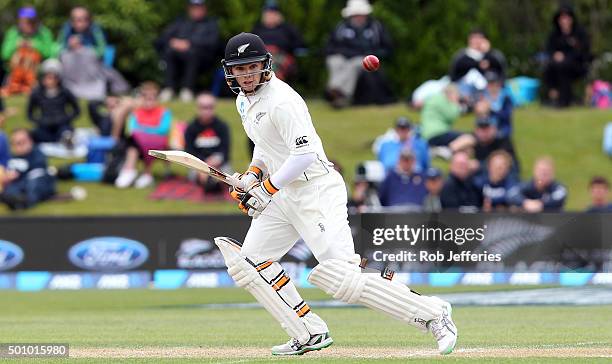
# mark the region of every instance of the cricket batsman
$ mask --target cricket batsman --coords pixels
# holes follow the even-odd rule
[[[313,125],[306,103],[289,85],[275,77],[272,67],[272,57],[259,37],[250,33],[240,33],[228,41],[222,63],[227,83],[237,95],[236,106],[246,133],[255,145],[252,161],[247,171],[234,177],[240,181],[238,187],[231,189],[232,196],[238,200],[240,209],[253,218],[243,244],[231,238],[219,237],[215,239],[224,257],[229,273],[238,286],[245,288],[280,324],[290,337],[289,342],[272,348],[272,355],[298,355],[330,346],[333,342],[326,324],[302,299],[295,286],[278,262],[301,236],[319,263],[307,278],[309,282],[341,301],[364,305],[433,335],[441,354],[448,354],[454,349],[457,338],[457,329],[451,318],[451,305],[439,298],[420,295],[404,285],[376,274],[362,272],[359,255],[355,254],[351,232],[348,224],[346,184],[327,158],[320,139]]]

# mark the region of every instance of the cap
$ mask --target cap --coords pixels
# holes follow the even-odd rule
[[[427,169],[425,174],[427,179],[434,179],[442,177],[442,172],[439,168],[433,167],[431,167]]]
[[[484,76],[487,82],[498,82],[502,80],[502,78],[500,74],[494,71],[488,71],[486,72],[485,72]]]
[[[194,5],[199,6],[205,5],[205,0],[188,0],[188,4],[190,5]]]
[[[273,0],[266,0],[264,4],[262,10],[264,11],[269,10],[276,11],[280,11],[277,1]]]
[[[412,128],[412,124],[408,118],[404,117],[399,117],[396,121],[395,126],[399,128],[406,128],[410,129]]]
[[[23,7],[19,9],[18,14],[18,18],[33,19],[37,17],[37,13],[35,8],[33,7]]]
[[[401,150],[400,154],[400,158],[407,159],[414,159],[415,157],[415,156],[411,149],[407,148],[405,148]]]
[[[51,58],[46,60],[41,64],[40,69],[40,73],[43,74],[54,74],[61,77],[62,73],[62,65],[58,59]]]
[[[488,117],[481,117],[477,118],[475,123],[476,125],[476,127],[480,127],[497,126],[497,122],[494,118]]]
[[[372,7],[368,0],[348,0],[346,6],[342,9],[341,13],[342,17],[347,18],[357,15],[369,15],[372,11]]]

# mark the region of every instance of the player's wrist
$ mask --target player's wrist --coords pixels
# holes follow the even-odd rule
[[[279,191],[279,187],[278,189],[272,182],[270,178],[266,178],[261,185],[261,187],[265,192],[271,196],[272,196]]]

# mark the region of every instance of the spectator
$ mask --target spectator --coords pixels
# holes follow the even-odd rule
[[[452,156],[449,175],[445,182],[440,197],[443,209],[457,209],[461,212],[476,212],[482,205],[482,191],[476,187],[470,168],[470,156],[465,152],[457,152]]]
[[[487,116],[496,121],[498,132],[498,136],[502,138],[511,138],[512,134],[512,119],[513,105],[511,97],[504,88],[504,81],[498,73],[491,71],[485,73],[485,77],[487,81],[487,86],[483,94],[482,102],[486,104]]]
[[[56,142],[60,141],[71,142],[73,128],[71,123],[80,115],[80,109],[77,101],[74,95],[66,88],[62,85],[61,80],[62,68],[60,62],[55,59],[48,59],[41,65],[41,78],[40,85],[35,88],[30,96],[27,108],[28,119],[36,125],[32,133],[32,137],[36,143],[45,142]]]
[[[173,97],[176,90],[180,88],[180,99],[184,102],[192,101],[199,70],[210,69],[217,65],[216,59],[221,46],[220,30],[216,19],[207,16],[207,8],[204,0],[188,0],[187,17],[180,18],[168,26],[156,43],[158,50],[161,54],[166,65],[164,89],[161,94],[162,103],[168,101]]]
[[[273,68],[275,76],[285,81],[296,74],[297,67],[295,55],[305,52],[305,45],[302,36],[297,29],[285,21],[276,1],[269,0],[264,4],[261,20],[253,29],[252,33],[256,34],[262,38],[268,50],[273,56]]]
[[[553,160],[549,157],[541,157],[534,163],[533,179],[527,182],[524,182],[510,190],[508,199],[511,204],[521,207],[524,211],[532,213],[545,212],[557,212],[562,210],[567,196],[567,191],[565,187],[555,180],[555,172]]]
[[[9,72],[4,91],[7,94],[12,94],[29,93],[36,83],[36,74],[38,66],[43,59],[53,57],[57,52],[57,48],[50,30],[39,22],[35,8],[31,7],[24,7],[19,9],[18,14],[18,22],[17,26],[13,26],[6,32],[2,43],[1,56],[3,61],[9,64]]]
[[[326,49],[326,62],[329,73],[329,77],[327,85],[327,94],[334,107],[345,107],[356,97],[355,92],[359,77],[362,73],[362,58],[369,54],[373,54],[380,58],[388,57],[392,50],[391,39],[381,22],[371,17],[372,8],[367,0],[348,0],[346,6],[342,11],[343,21],[339,23],[331,34]],[[379,95],[375,93],[370,97],[383,97],[386,95]]]
[[[210,93],[202,93],[196,98],[197,111],[197,115],[185,131],[185,150],[199,158],[215,168],[229,172],[230,167],[229,163],[230,159],[230,132],[227,124],[222,120],[216,116],[215,111],[216,98]],[[224,186],[219,182],[212,178],[208,178],[208,174],[200,173],[192,176],[197,182],[203,186],[205,192],[222,192]]]
[[[352,190],[352,194],[348,204],[349,210],[354,213],[359,212],[366,212],[380,208],[381,204],[378,195],[376,183],[369,178],[367,168],[365,164],[360,164],[357,169]]]
[[[591,179],[589,186],[591,197],[591,206],[588,207],[586,211],[589,212],[612,212],[612,202],[610,199],[610,184],[608,180],[604,177],[600,176],[596,176]]]
[[[553,29],[548,38],[545,51],[548,59],[544,72],[543,79],[547,92],[547,100],[552,106],[565,107],[570,106],[573,99],[572,90],[572,82],[586,76],[591,58],[589,37],[578,21],[572,7],[562,5],[553,18]]]
[[[4,110],[4,106],[2,98],[0,96],[0,174],[2,169],[6,167],[10,156],[9,144],[5,134],[2,130],[5,121]]]
[[[384,140],[380,145],[378,149],[378,158],[383,164],[387,170],[392,170],[396,166],[399,159],[400,153],[403,149],[408,149],[412,151],[416,159],[415,171],[422,172],[426,170],[429,166],[429,153],[427,143],[417,135],[413,125],[406,117],[399,117],[396,122],[393,135],[390,137],[383,136]]]
[[[434,167],[430,167],[426,172],[425,176],[426,176],[425,186],[427,190],[427,195],[424,200],[423,205],[423,211],[429,213],[436,213],[441,212],[442,208],[441,200],[440,195],[443,188],[444,184],[442,173],[438,168]]]
[[[93,49],[97,57],[101,60],[104,55],[107,43],[106,38],[100,26],[96,23],[92,21],[92,17],[90,11],[86,8],[82,6],[76,6],[71,11],[70,16],[70,20],[64,24],[60,31],[58,38],[58,42],[61,46],[61,50],[73,50],[83,47]]]
[[[79,98],[90,100],[103,100],[106,92],[106,81],[101,60],[106,48],[106,40],[101,28],[93,22],[89,10],[82,6],[78,6],[72,9],[69,21],[65,23],[60,32],[58,40],[61,46],[60,59],[64,68],[63,84]]]
[[[425,186],[425,178],[423,174],[414,171],[415,161],[415,157],[411,150],[406,149],[401,152],[396,168],[388,172],[379,189],[379,198],[382,206],[388,207],[393,206],[404,206],[413,209],[421,209],[423,201],[427,193]]]
[[[483,211],[487,212],[494,211],[506,210],[510,205],[508,198],[508,194],[511,189],[518,184],[518,179],[511,174],[511,169],[513,162],[511,155],[505,151],[501,150],[497,150],[490,155],[487,162],[487,176],[482,187],[483,201]]]
[[[501,51],[491,48],[490,42],[485,33],[479,29],[473,29],[468,36],[466,48],[462,49],[455,54],[451,62],[450,76],[452,82],[457,82],[467,74],[471,69],[475,69],[483,75],[488,71],[492,71],[497,73],[503,78],[505,78],[506,66],[506,59]]]
[[[474,134],[475,143],[474,148],[474,156],[477,162],[477,171],[479,176],[486,176],[487,172],[487,161],[494,151],[502,150],[508,153],[511,158],[511,173],[514,177],[518,177],[519,173],[519,165],[512,141],[506,137],[500,137],[497,126],[497,121],[489,117],[477,119]]]
[[[125,162],[115,182],[117,188],[126,188],[133,184],[137,188],[146,188],[153,184],[154,180],[151,171],[154,158],[148,155],[149,149],[166,149],[172,121],[172,114],[170,110],[160,105],[158,100],[159,94],[159,87],[156,83],[148,81],[143,83],[140,88],[140,94],[142,102],[129,116],[127,122],[127,147]],[[144,164],[144,173],[138,177],[137,164],[140,157]]]
[[[12,210],[29,208],[40,202],[50,198],[55,194],[55,179],[47,173],[47,161],[45,156],[35,147],[28,131],[24,128],[14,129],[11,135],[12,156],[8,163],[7,171],[2,178],[0,185],[4,185],[4,189],[0,195],[0,201],[4,203]]]
[[[452,130],[453,125],[459,117],[461,112],[461,107],[459,103],[459,93],[457,87],[451,84],[445,88],[443,92],[433,95],[426,100],[421,113],[421,136],[428,140],[428,145],[436,147],[440,146],[449,147],[452,152],[466,148],[474,143],[472,135],[464,134],[458,131]]]

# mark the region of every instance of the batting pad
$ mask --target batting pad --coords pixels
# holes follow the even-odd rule
[[[349,303],[358,303],[382,312],[398,320],[415,326],[423,331],[427,331],[426,323],[442,314],[443,308],[442,303],[434,298],[417,294],[404,285],[381,277],[378,273],[363,273],[358,265],[335,259],[329,259],[316,266],[309,275],[307,280],[338,300]]]
[[[303,322],[292,308],[286,303],[272,286],[262,278],[258,270],[264,269],[255,266],[240,255],[240,247],[234,243],[231,239],[223,237],[218,237],[213,239],[224,257],[228,272],[232,277],[237,285],[244,288],[255,297],[258,302],[276,319],[288,335],[298,340],[300,343],[305,344],[310,338],[310,334]]]

